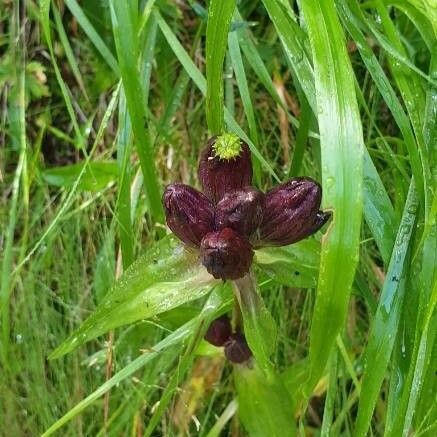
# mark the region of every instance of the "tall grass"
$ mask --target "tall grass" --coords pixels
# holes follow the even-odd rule
[[[360,2],[356,0],[295,1],[106,1],[98,2],[13,0],[0,5],[0,74],[2,114],[0,121],[0,250],[1,268],[0,297],[1,336],[0,422],[7,435],[203,435],[336,435],[433,436],[437,431],[436,375],[437,349],[437,123],[437,18],[430,0]],[[259,363],[254,369],[230,366],[220,350],[201,341],[210,320],[231,309],[231,286],[206,279],[204,271],[174,249],[176,240],[166,235],[160,198],[163,185],[175,180],[195,185],[198,154],[210,134],[233,131],[248,143],[254,157],[255,183],[262,191],[293,176],[309,175],[323,184],[323,206],[334,214],[324,234],[285,248],[257,251],[255,313],[243,314],[250,344]]]

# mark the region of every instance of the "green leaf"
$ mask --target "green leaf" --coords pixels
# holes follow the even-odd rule
[[[99,191],[106,187],[109,184],[117,179],[118,171],[116,162],[111,161],[109,162],[92,162],[88,163],[84,162],[65,166],[49,168],[42,172],[42,177],[48,184],[59,187],[72,187],[85,167],[84,172],[81,177],[77,187],[78,191]]]
[[[130,266],[115,284],[89,318],[75,331],[54,351],[50,354],[50,358],[58,358],[84,343],[108,331],[117,327],[151,317],[203,296],[209,292],[218,281],[213,279],[199,262],[197,254],[190,252],[172,236],[168,236],[148,248],[147,252]]]
[[[259,146],[259,140],[255,115],[247,79],[241,55],[239,41],[237,32],[230,33],[228,38],[229,52],[237,83],[243,106],[249,128],[250,136],[256,146]]]
[[[113,55],[91,23],[88,19],[85,13],[76,0],[65,0],[66,5],[92,43],[112,70],[118,77],[120,74],[119,67],[117,62]]]
[[[151,216],[158,222],[163,222],[163,208],[161,202],[161,192],[156,170],[154,154],[149,132],[146,110],[147,101],[144,85],[140,80],[141,76],[138,63],[140,53],[138,45],[137,30],[132,15],[126,2],[122,2],[111,0],[111,14],[121,76],[136,146],[144,179],[144,185]]]
[[[408,294],[405,299],[404,308],[405,314],[416,316],[409,336],[414,336],[414,343],[408,369],[399,377],[400,369],[396,369],[396,378],[392,385],[396,385],[390,395],[385,432],[386,436],[407,435],[412,427],[417,433],[419,427],[426,427],[433,419],[426,410],[424,415],[419,406],[422,399],[425,410],[435,404],[435,393],[432,389],[430,384],[426,384],[427,375],[435,370],[431,359],[437,333],[437,313],[434,313],[437,296],[437,198],[434,194],[434,198],[430,212],[430,219],[424,228],[419,247],[415,253],[412,263],[411,270],[416,273],[409,282],[409,287],[415,299],[414,312],[408,305]],[[436,174],[437,166],[437,126],[435,122],[437,110],[437,88],[429,85],[424,125],[424,139],[429,153],[431,168],[431,173]],[[437,76],[437,57],[435,53],[431,59],[430,72],[432,77]],[[406,336],[402,330],[398,335]]]
[[[343,0],[339,6],[340,13],[347,29],[356,42],[361,56],[367,68],[392,114],[402,134],[409,153],[413,174],[420,189],[423,184],[423,179],[422,170],[418,148],[420,144],[420,136],[418,139],[417,144],[411,127],[409,118],[407,117],[397,96],[383,70],[366,39],[359,29],[358,18],[361,17],[361,22],[366,22],[360,13],[359,6],[355,3],[354,10],[358,16],[354,16],[352,12]],[[401,90],[405,87],[405,76],[398,71]]]
[[[282,381],[278,375],[271,373],[267,378],[263,371],[254,362],[248,365],[234,365],[234,379],[237,392],[238,410],[241,421],[251,437],[281,437],[285,436],[290,437],[296,435],[296,428],[294,418],[294,408],[293,401]]]
[[[223,65],[226,51],[229,28],[235,6],[235,0],[211,0],[209,4],[206,37],[206,76],[207,82],[206,105],[206,112],[208,127],[212,134],[221,134],[223,130],[224,115],[223,106]]]
[[[116,205],[117,219],[122,257],[123,267],[125,270],[134,260],[134,235],[132,223],[133,212],[135,208],[132,204],[131,199],[131,186],[133,178],[133,169],[130,160],[132,151],[131,130],[131,125],[129,115],[127,111],[126,102],[124,92],[121,92],[118,110],[118,132],[116,145],[117,149],[118,185],[118,196]]]
[[[317,240],[311,239],[307,239],[295,244],[284,247],[273,247],[256,250],[255,255],[255,261],[260,269],[266,273],[274,281],[287,286],[301,288],[311,288],[317,285],[318,268],[320,257],[320,244]]]
[[[400,317],[408,267],[406,259],[412,233],[414,228],[418,206],[414,185],[414,181],[412,181],[400,226],[389,266],[384,283],[369,339],[364,355],[364,374],[361,387],[361,393],[355,432],[356,436],[366,436],[368,430],[379,391],[383,381],[388,363],[391,355]]]
[[[305,0],[301,3],[313,55],[316,97],[321,148],[324,206],[333,209],[333,220],[322,242],[320,269],[316,301],[312,321],[310,337],[310,376],[306,389],[307,397],[323,373],[338,334],[343,327],[346,316],[351,288],[358,259],[362,206],[363,137],[359,111],[355,93],[353,72],[346,49],[344,35],[332,0],[317,2]]]
[[[244,326],[244,332],[249,346],[259,364],[264,371],[269,374],[271,370],[271,364],[270,357],[275,349],[277,337],[277,329],[275,321],[266,307],[262,298],[259,293],[256,282],[251,272],[244,277],[233,282],[234,288],[234,292],[239,304],[243,318]]]
[[[225,303],[226,297],[224,293],[217,292],[211,294],[199,315],[177,329],[147,351],[138,357],[117,373],[79,403],[58,420],[44,432],[43,436],[46,437],[52,434],[92,404],[111,389],[146,365],[161,353],[171,347],[182,343],[185,339],[195,334],[201,325],[207,326],[216,314],[220,312],[222,307]]]
[[[316,102],[316,92],[314,82],[314,75],[310,57],[307,51],[308,37],[305,33],[290,16],[289,12],[282,3],[277,0],[262,0],[265,6],[281,40],[287,60],[294,75],[297,79],[314,114],[318,114]],[[384,251],[383,255],[388,259],[390,254],[390,246],[395,239],[390,240],[390,235],[381,237],[380,225],[382,220],[384,224],[384,230],[390,229],[392,223],[396,223],[392,205],[367,149],[364,149],[365,164],[363,170],[364,179],[363,194],[365,205],[364,212],[366,220],[370,227],[379,248]],[[343,59],[348,59],[348,55],[344,55]]]
[[[52,37],[51,38],[50,19],[50,7],[51,3],[50,0],[40,0],[40,18],[44,35],[49,49],[51,59],[59,86],[66,105],[66,108],[71,120],[76,137],[76,146],[86,154],[85,147],[84,148],[85,141],[81,132],[71,98],[71,93],[67,85],[62,76],[57,62],[57,58],[54,51]]]
[[[81,91],[86,99],[88,100],[88,96],[85,87],[81,73],[78,66],[71,46],[63,25],[61,16],[58,9],[54,3],[53,5],[53,13],[59,37],[64,49],[66,57],[70,66],[72,72],[78,84]]]

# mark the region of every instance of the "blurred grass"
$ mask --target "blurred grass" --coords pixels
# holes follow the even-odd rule
[[[216,14],[202,1],[101,2],[10,0],[0,4],[0,249],[1,271],[0,435],[42,435],[61,417],[62,435],[238,435],[242,427],[256,436],[258,414],[269,415],[268,405],[281,405],[297,422],[300,435],[435,435],[437,429],[435,362],[437,358],[436,254],[437,176],[436,24],[429,0],[359,2],[355,0],[317,2],[268,0],[231,2],[208,2],[228,9]],[[283,384],[274,378],[262,385],[255,372],[234,383],[231,368],[214,348],[198,342],[196,323],[222,309],[217,301],[199,315],[203,302],[190,303],[128,327],[115,329],[112,336],[95,340],[56,361],[46,357],[94,310],[117,275],[165,233],[162,223],[161,186],[175,179],[196,185],[197,154],[211,131],[221,131],[223,123],[247,141],[256,159],[256,184],[263,190],[291,175],[309,175],[323,182],[325,207],[334,208],[334,219],[322,243],[320,273],[317,266],[318,238],[294,249],[259,254],[264,263],[257,271],[259,291],[277,326],[276,349],[270,359]],[[258,399],[243,383],[257,381]],[[267,402],[259,408],[250,409],[250,402]],[[360,192],[365,220],[360,224]],[[306,387],[306,403],[298,402]]]

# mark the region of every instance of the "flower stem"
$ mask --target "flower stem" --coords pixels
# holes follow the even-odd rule
[[[275,347],[277,332],[276,324],[271,315],[265,306],[263,301],[258,292],[254,273],[250,272],[243,277],[232,282],[236,304],[238,307],[244,323],[244,333],[248,344],[256,360],[264,371],[270,373],[272,366],[270,359]]]
[[[252,312],[256,312],[261,305],[262,304],[261,299],[256,290],[255,278],[253,273],[249,272],[243,277],[232,282],[234,291],[234,296],[236,299],[240,309],[248,310],[248,309]]]

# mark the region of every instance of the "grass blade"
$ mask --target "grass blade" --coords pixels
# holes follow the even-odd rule
[[[163,208],[161,202],[161,192],[154,162],[154,155],[147,125],[148,120],[145,108],[146,103],[145,96],[145,90],[140,80],[140,73],[138,64],[139,52],[137,41],[137,34],[130,11],[126,3],[111,0],[111,14],[122,80],[136,146],[144,179],[150,213],[153,219],[159,222],[163,222]]]
[[[249,128],[249,133],[253,142],[257,147],[259,144],[259,140],[254,111],[251,99],[248,85],[240,50],[239,42],[237,34],[238,30],[230,33],[228,38],[229,52],[235,74],[236,79],[244,110]]]
[[[208,300],[199,316],[192,319],[169,335],[148,351],[137,358],[117,373],[92,393],[85,398],[58,420],[48,429],[44,433],[41,437],[46,437],[52,434],[92,404],[112,388],[146,365],[154,358],[168,348],[176,345],[180,343],[195,332],[200,323],[207,325],[209,321],[219,309],[223,303],[214,293]]]
[[[131,154],[131,128],[130,119],[127,110],[125,97],[123,92],[121,92],[119,103],[119,112],[118,117],[119,123],[119,127],[117,139],[117,155],[118,177],[117,219],[118,223],[123,266],[125,270],[134,260],[134,246],[132,221],[131,186],[133,170],[129,161]]]
[[[437,331],[435,326],[437,322],[436,314],[432,315],[436,304],[437,270],[437,198],[433,193],[435,186],[430,188],[430,197],[434,198],[430,213],[430,219],[426,226],[423,226],[423,235],[421,239],[421,246],[415,255],[413,261],[412,270],[419,272],[410,285],[414,295],[418,296],[417,301],[417,316],[413,327],[414,331],[409,335],[414,336],[414,344],[408,372],[405,376],[405,384],[400,384],[402,391],[398,389],[396,393],[390,393],[391,397],[395,398],[389,407],[389,412],[385,430],[386,436],[408,435],[415,419],[414,426],[422,421],[421,409],[417,408],[428,371],[432,369],[431,357]],[[435,98],[437,94],[437,88],[430,86],[427,95],[427,109],[425,113],[424,130],[424,140],[429,154],[432,174],[436,174],[437,164],[437,127],[436,123],[437,103]],[[436,76],[437,70],[437,58],[434,54],[431,61],[430,71],[431,77]]]
[[[50,16],[50,0],[40,0],[40,17],[44,35],[48,46],[52,63],[54,68],[55,74],[63,96],[69,116],[70,116],[73,127],[76,137],[76,146],[83,151],[86,157],[86,151],[84,147],[85,141],[79,127],[71,99],[71,94],[65,82],[62,77],[59,67],[57,63],[52,41],[50,23],[49,14]]]
[[[375,316],[367,347],[364,353],[364,362],[365,370],[361,386],[361,394],[355,431],[355,435],[360,436],[367,435],[376,401],[392,351],[401,311],[408,266],[406,262],[411,237],[416,219],[418,205],[413,181],[412,181],[399,230],[397,235],[394,249],[381,294],[377,312]]]
[[[16,61],[13,72],[15,84],[11,91],[8,102],[9,118],[9,127],[12,134],[12,140],[18,145],[19,156],[12,183],[11,198],[9,209],[9,219],[4,228],[4,246],[2,250],[1,263],[0,296],[0,312],[2,329],[1,336],[1,348],[0,357],[7,370],[9,366],[9,353],[11,324],[10,319],[10,299],[12,291],[13,273],[13,263],[14,257],[13,248],[19,210],[19,198],[21,187],[22,177],[26,169],[27,153],[26,126],[25,81],[25,36],[20,28],[20,9],[17,2],[13,11],[11,31],[14,40],[18,41],[18,46],[14,48],[14,56]]]
[[[85,88],[81,73],[78,66],[72,49],[65,31],[59,11],[55,4],[53,6],[53,14],[58,33],[64,49],[65,53],[73,74],[78,84],[80,89],[87,100],[88,100],[88,96]]]
[[[29,261],[45,240],[52,232],[63,217],[73,202],[75,194],[79,186],[93,155],[103,136],[106,127],[114,111],[119,94],[121,84],[119,84],[113,92],[111,98],[104,115],[90,152],[84,162],[84,164],[71,189],[65,199],[62,205],[49,225],[32,248],[14,270],[16,273]]]
[[[86,16],[82,9],[76,0],[65,0],[65,4],[76,19],[83,30],[95,47],[102,57],[117,76],[120,76],[120,72],[119,67],[117,61],[112,53],[108,48],[102,39]]]

